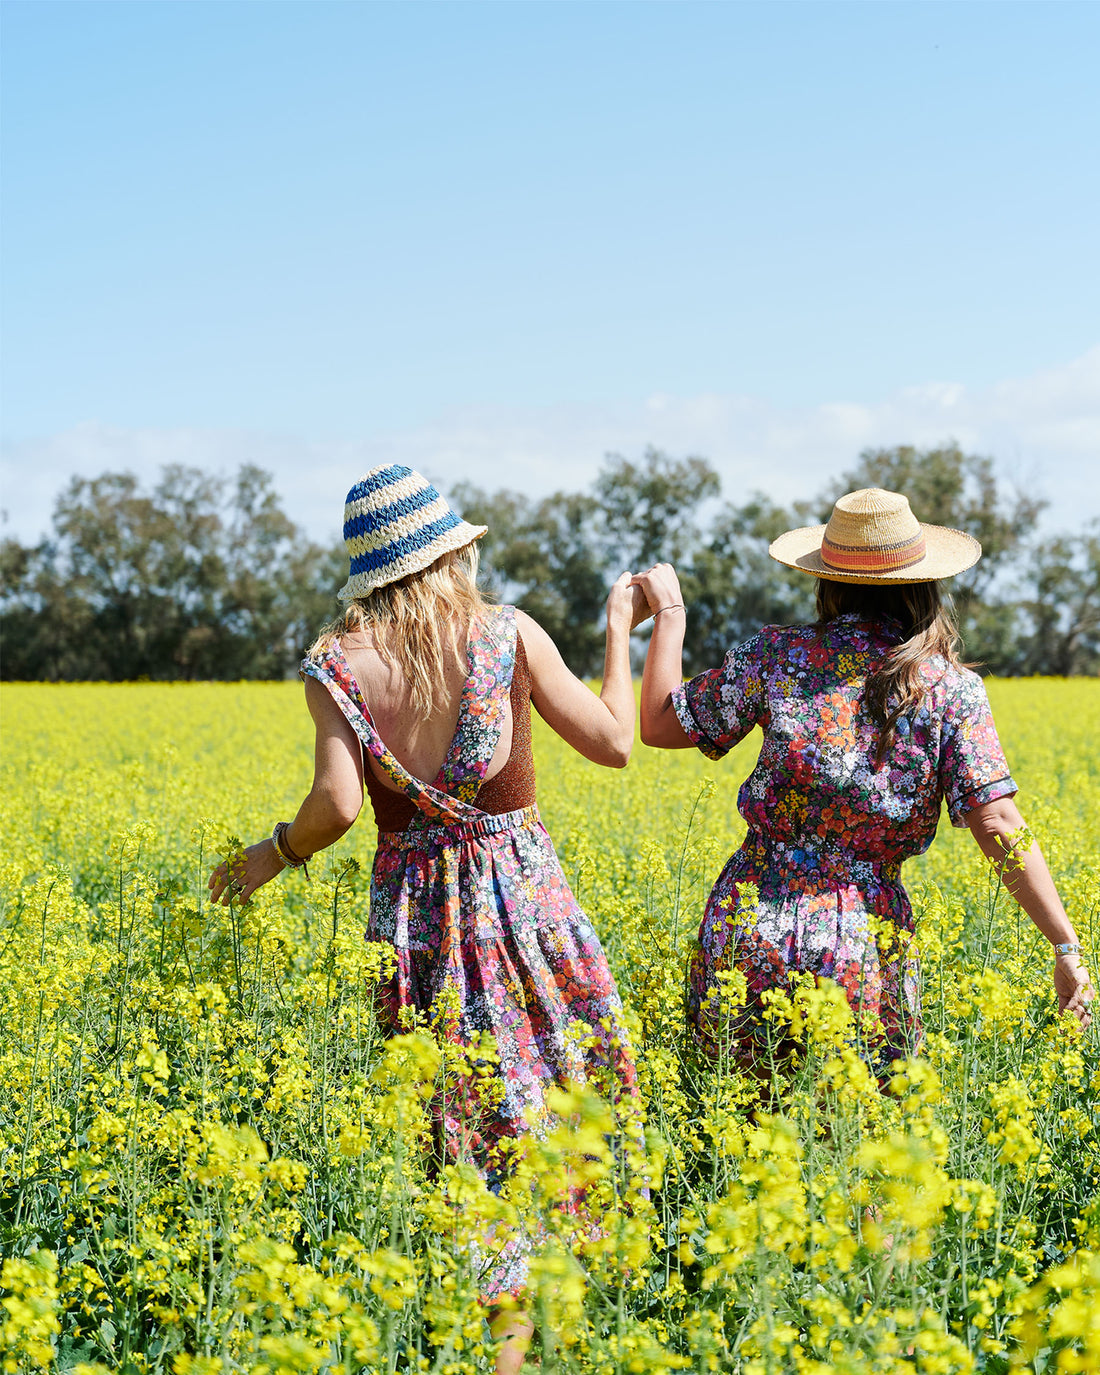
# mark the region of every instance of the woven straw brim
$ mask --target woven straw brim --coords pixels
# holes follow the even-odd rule
[[[853,572],[838,570],[824,562],[820,550],[827,526],[819,525],[791,530],[778,537],[769,547],[769,556],[784,565],[815,576],[835,581],[857,583],[901,584],[938,580],[953,576],[972,567],[981,556],[981,544],[968,533],[947,527],[920,523],[926,546],[925,558],[901,571],[889,571],[885,573]]]
[[[487,531],[487,526],[476,526],[460,520],[457,525],[445,531],[429,543],[385,564],[370,572],[363,572],[350,576],[337,595],[340,601],[346,603],[369,594],[378,588],[400,580],[414,573],[423,571],[443,555],[460,549],[481,538]]]

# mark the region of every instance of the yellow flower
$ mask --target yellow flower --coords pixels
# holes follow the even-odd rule
[[[9,1372],[45,1369],[53,1363],[53,1339],[61,1330],[58,1314],[58,1271],[56,1255],[52,1251],[38,1250],[25,1257],[7,1257],[0,1266],[0,1309],[4,1310],[0,1322],[0,1347],[3,1370]]]

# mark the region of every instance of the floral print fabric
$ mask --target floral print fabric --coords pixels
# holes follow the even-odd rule
[[[499,1186],[513,1143],[529,1131],[544,1132],[551,1124],[545,1097],[551,1087],[589,1083],[613,1097],[633,1089],[635,1074],[618,994],[599,939],[571,892],[536,807],[499,815],[482,814],[474,804],[504,724],[516,649],[515,608],[501,606],[468,642],[469,675],[462,696],[456,733],[438,777],[430,785],[413,778],[388,751],[376,732],[366,703],[337,642],[321,661],[304,661],[302,672],[321,680],[382,770],[419,807],[415,825],[401,833],[380,833],[373,870],[367,938],[390,943],[396,955],[396,971],[381,991],[381,1017],[387,1034],[403,1029],[411,1014],[426,1014],[452,1039],[467,1047],[489,1032],[499,1058],[498,1095],[452,1093],[434,1105],[438,1147],[444,1160],[473,1160],[491,1188]],[[517,1240],[500,1248],[481,1279],[483,1298],[523,1288],[528,1247]]]
[[[723,1042],[747,1066],[762,1056],[767,1032],[761,997],[769,989],[787,990],[792,972],[832,978],[844,989],[860,1024],[863,1050],[878,1073],[887,1073],[891,1059],[915,1052],[920,1040],[919,974],[910,903],[900,880],[900,865],[930,845],[944,800],[953,824],[961,826],[969,809],[1017,791],[999,742],[982,680],[966,669],[934,657],[922,667],[927,689],[922,706],[900,722],[881,768],[873,762],[877,728],[860,708],[865,680],[902,636],[896,622],[847,614],[820,626],[769,627],[728,653],[723,664],[685,683],[673,693],[674,708],[686,733],[708,757],[719,759],[757,724],[765,736],[755,769],[739,790],[738,807],[749,828],[744,844],[726,864],[708,900],[688,975],[688,1017],[705,1052],[716,1056]],[[729,1022],[721,1005],[722,974],[741,969],[749,986],[746,1006]]]

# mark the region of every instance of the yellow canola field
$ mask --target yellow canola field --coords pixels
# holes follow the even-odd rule
[[[735,791],[755,758],[751,738],[721,763],[638,748],[628,770],[610,773],[582,761],[536,721],[541,808],[568,875],[603,939],[628,1007],[641,1076],[640,1115],[580,1090],[559,1099],[561,1128],[533,1146],[502,1195],[488,1195],[468,1168],[428,1169],[428,1101],[483,1074],[492,1048],[462,1056],[423,1026],[384,1044],[372,1019],[372,991],[386,952],[362,942],[373,836],[366,818],[304,877],[287,871],[242,912],[205,904],[206,874],[234,837],[249,843],[292,814],[310,779],[313,741],[299,683],[165,685],[5,685],[0,872],[0,1369],[148,1372],[486,1372],[495,1352],[477,1297],[477,1259],[516,1231],[537,1236],[531,1299],[542,1371],[597,1375],[668,1370],[776,1373],[1100,1371],[1100,1078],[1097,1027],[1082,1037],[1055,1014],[1048,953],[965,834],[944,825],[932,852],[906,869],[923,955],[927,1046],[882,1095],[853,1051],[845,1005],[831,988],[803,988],[773,1009],[805,1045],[798,1062],[777,1065],[774,1092],[762,1103],[734,1072],[700,1065],[682,1030],[682,967],[708,888],[741,833]],[[1016,681],[988,685],[1022,804],[1091,954],[1100,917],[1100,682]],[[558,1207],[565,1182],[587,1181],[589,1208],[578,1217]]]

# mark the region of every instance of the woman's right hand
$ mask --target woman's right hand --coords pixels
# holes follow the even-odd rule
[[[1013,795],[982,804],[967,813],[964,819],[976,842],[995,867],[1000,880],[1051,945],[1079,943],[1075,929],[1066,912],[1040,848],[1028,830]],[[1090,1004],[1094,996],[1088,972],[1076,950],[1055,957],[1054,984],[1060,1012],[1071,1012],[1085,1028],[1091,1021]]]
[[[1089,1006],[1094,996],[1088,970],[1077,955],[1058,956],[1055,964],[1054,983],[1060,1013],[1068,1011],[1076,1016],[1083,1030],[1087,1028],[1092,1020]]]
[[[669,563],[658,563],[648,570],[634,575],[631,585],[641,588],[647,600],[650,614],[655,615],[659,612],[673,606],[684,606],[684,600],[675,569]]]

